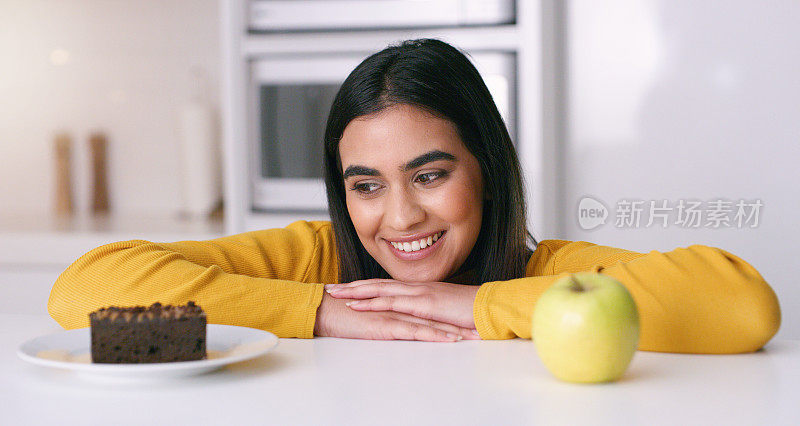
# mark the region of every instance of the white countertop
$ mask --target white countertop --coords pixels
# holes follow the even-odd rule
[[[139,239],[157,242],[168,242],[184,240],[203,240],[217,238],[223,236],[223,224],[221,219],[211,219],[183,218],[175,216],[144,216],[102,215],[85,217],[27,216],[11,216],[0,214],[0,265],[55,265],[64,268],[89,250],[112,242]]]
[[[486,341],[465,341],[454,343],[355,340],[328,338],[304,339],[281,339],[276,349],[264,356],[203,375],[166,381],[137,383],[105,383],[88,380],[74,373],[31,365],[16,357],[16,348],[28,339],[60,330],[50,318],[42,315],[0,314],[0,336],[7,343],[0,354],[0,400],[6,402],[0,412],[0,424],[58,424],[62,425],[155,424],[350,424],[547,424],[728,424],[798,424],[800,420],[800,341],[773,341],[761,352],[742,355],[690,355],[638,352],[621,382],[602,385],[577,385],[558,382],[544,369],[530,340]]]

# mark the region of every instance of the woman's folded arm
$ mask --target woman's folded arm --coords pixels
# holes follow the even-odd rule
[[[99,308],[114,305],[120,306],[147,305],[157,301],[163,304],[183,304],[192,299],[206,310],[210,323],[238,325],[268,330],[282,337],[312,337],[316,312],[322,297],[324,283],[335,282],[336,274],[335,256],[328,240],[317,236],[320,224],[297,222],[284,229],[258,231],[207,241],[186,241],[171,243],[157,243],[141,240],[124,241],[105,245],[92,250],[77,260],[59,276],[52,289],[48,306],[51,316],[65,328],[88,327],[88,313]]]
[[[582,242],[548,240],[542,242],[530,264],[527,278],[484,284],[476,297],[474,312],[476,325],[483,338],[500,339],[519,337],[530,338],[530,322],[533,308],[540,294],[557,279],[569,273],[584,271],[600,272],[617,278],[630,290],[639,308],[641,329],[639,349],[651,351],[693,353],[738,353],[756,351],[774,336],[780,325],[780,309],[775,293],[755,269],[740,258],[722,249],[696,245],[663,253],[655,251],[645,254]]]

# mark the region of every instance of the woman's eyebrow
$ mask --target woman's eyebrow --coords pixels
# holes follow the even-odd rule
[[[423,154],[413,159],[403,166],[399,167],[403,171],[409,171],[422,166],[428,163],[440,160],[457,161],[456,157],[449,153],[438,150],[434,150]],[[378,170],[364,166],[358,165],[350,165],[343,173],[343,181],[353,176],[380,176],[381,174]]]
[[[375,169],[363,166],[357,165],[351,165],[344,171],[343,176],[343,181],[350,177],[359,175],[372,176],[380,176],[380,172]]]
[[[401,170],[406,171],[412,170],[422,166],[428,163],[441,160],[457,161],[456,157],[449,153],[438,150],[435,150],[428,152],[421,155],[408,162],[406,165],[401,168]]]

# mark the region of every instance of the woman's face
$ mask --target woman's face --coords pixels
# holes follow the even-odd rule
[[[482,224],[483,181],[478,160],[466,149],[453,123],[436,117],[417,107],[402,104],[387,108],[378,113],[352,120],[345,129],[339,147],[345,187],[347,208],[361,243],[375,260],[395,279],[410,282],[429,282],[444,281],[453,276],[464,263],[476,242]]]

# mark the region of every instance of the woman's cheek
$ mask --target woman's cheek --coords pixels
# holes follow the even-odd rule
[[[475,189],[467,185],[452,185],[449,191],[440,191],[431,201],[431,209],[436,211],[438,216],[451,222],[461,222],[469,219],[473,216],[482,212],[482,197],[476,196]]]
[[[347,205],[349,214],[357,233],[362,237],[367,236],[363,234],[376,230],[377,230],[379,223],[377,223],[377,219],[380,215],[380,211],[378,203],[353,197],[347,200]]]

